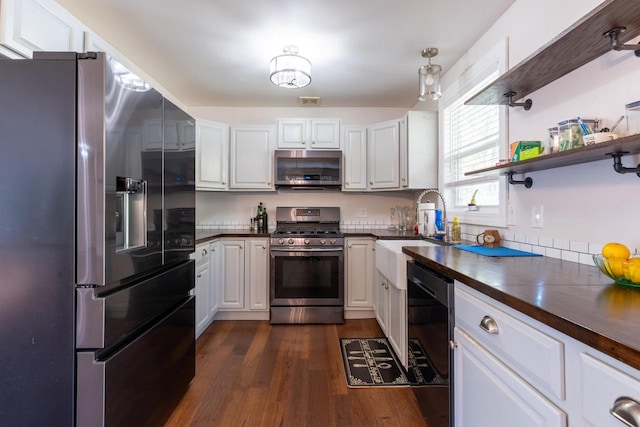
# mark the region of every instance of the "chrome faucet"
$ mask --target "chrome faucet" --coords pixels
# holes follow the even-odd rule
[[[418,206],[416,207],[417,211],[417,215],[419,215],[418,208],[419,204],[422,203],[422,198],[427,194],[431,193],[435,193],[440,198],[442,205],[442,210],[443,216],[442,220],[444,231],[436,231],[436,235],[443,235],[443,241],[448,242],[449,240],[448,232],[448,228],[446,209],[446,204],[444,198],[437,188],[428,188],[421,192],[417,199]]]

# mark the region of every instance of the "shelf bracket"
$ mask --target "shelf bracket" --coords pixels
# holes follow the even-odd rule
[[[630,153],[626,151],[621,152],[611,153],[606,154],[612,157],[614,162],[613,167],[616,172],[621,174],[630,173],[636,173],[637,176],[640,177],[640,164],[635,168],[623,167],[621,158],[626,154]]]
[[[532,105],[532,100],[530,99],[526,99],[525,102],[519,103],[513,102],[513,98],[516,94],[516,92],[511,91],[504,94],[502,95],[507,98],[508,98],[508,103],[507,105],[511,107],[523,107],[525,111],[527,111],[531,109]]]
[[[620,51],[623,50],[634,50],[635,56],[640,57],[640,43],[635,45],[629,44],[624,44],[619,42],[619,35],[626,31],[626,27],[617,27],[603,33],[603,37],[610,37],[610,45],[612,50]]]
[[[508,183],[514,185],[523,184],[527,189],[532,187],[533,183],[533,181],[531,177],[527,177],[526,179],[517,181],[513,179],[513,174],[516,172],[508,172]]]

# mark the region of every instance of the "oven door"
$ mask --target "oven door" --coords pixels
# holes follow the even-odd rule
[[[307,248],[294,249],[288,248],[271,248],[270,255],[270,306],[344,306],[344,253],[342,248],[319,248],[315,249]]]

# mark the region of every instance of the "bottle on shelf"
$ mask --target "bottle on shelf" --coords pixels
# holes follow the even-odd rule
[[[262,232],[263,226],[263,210],[262,203],[261,201],[258,207],[256,219],[257,219],[257,230],[258,232]]]
[[[262,210],[263,222],[263,228],[262,226],[261,232],[266,233],[268,233],[268,216],[266,208],[266,206],[264,206]]]

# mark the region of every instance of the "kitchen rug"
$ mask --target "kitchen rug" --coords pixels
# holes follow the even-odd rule
[[[348,387],[376,387],[385,386],[390,387],[420,385],[447,385],[448,379],[442,377],[434,371],[430,360],[419,342],[410,343],[409,366],[409,373],[405,372],[386,338],[375,338],[365,339],[358,338],[354,339],[340,339],[341,350]]]
[[[543,256],[540,254],[535,253],[522,251],[504,247],[489,248],[484,246],[472,245],[467,246],[465,245],[454,245],[455,248],[475,253],[480,255],[492,257],[508,257],[539,256]]]

